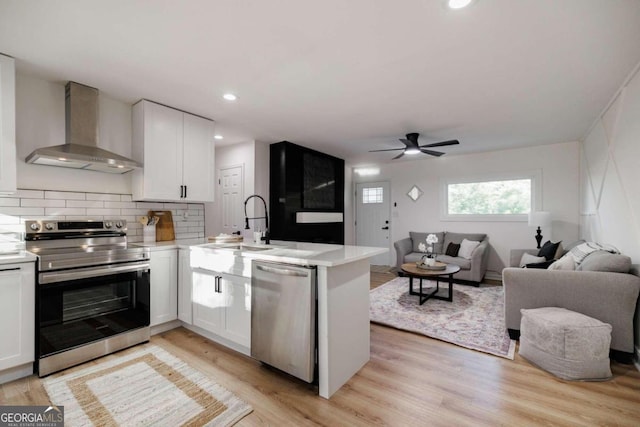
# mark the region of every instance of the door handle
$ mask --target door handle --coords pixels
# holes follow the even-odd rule
[[[390,228],[387,226],[380,228],[383,230],[387,230]]]

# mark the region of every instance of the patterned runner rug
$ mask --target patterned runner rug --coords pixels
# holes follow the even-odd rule
[[[180,426],[184,425],[201,426],[230,426],[251,412],[252,408],[233,394],[159,347],[149,344],[137,351],[73,372],[56,374],[43,380],[44,386],[53,404],[64,406],[65,426],[126,426],[137,425]]]
[[[418,295],[409,295],[409,279],[405,277],[398,277],[370,291],[370,320],[373,322],[417,333],[467,348],[514,360],[515,342],[509,338],[504,321],[504,309],[503,288],[499,286],[482,285],[478,288],[469,286],[454,284],[453,302],[431,299],[420,305]],[[448,285],[440,283],[440,295],[446,294]],[[422,290],[430,286],[435,286],[435,282],[424,280]],[[418,280],[414,280],[414,290],[417,290]]]

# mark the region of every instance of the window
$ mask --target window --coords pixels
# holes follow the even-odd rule
[[[455,180],[445,180],[442,190],[443,202],[442,220],[472,220],[525,221],[528,213],[534,209],[540,196],[537,191],[540,173],[533,173],[483,177]]]
[[[362,204],[377,203],[383,203],[383,187],[373,187],[371,188],[363,188],[362,197]]]

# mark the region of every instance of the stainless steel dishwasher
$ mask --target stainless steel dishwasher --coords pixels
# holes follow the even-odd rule
[[[313,382],[315,371],[316,323],[316,268],[254,260],[252,264],[251,325],[251,356],[267,364],[290,374],[307,382]]]

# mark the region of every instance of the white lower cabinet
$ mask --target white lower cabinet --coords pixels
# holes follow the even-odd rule
[[[0,265],[0,326],[0,371],[33,362],[35,353],[35,271],[33,262],[21,263]]]
[[[178,256],[176,248],[167,250],[151,251],[150,256],[150,326],[158,325],[178,318],[177,312],[178,300]]]
[[[178,318],[182,321],[188,324],[193,324],[192,305],[192,285],[190,261],[190,249],[179,249],[178,280]]]
[[[199,269],[193,269],[191,275],[193,291],[193,324],[203,329],[246,347],[250,347],[251,335],[251,279],[234,275]]]

